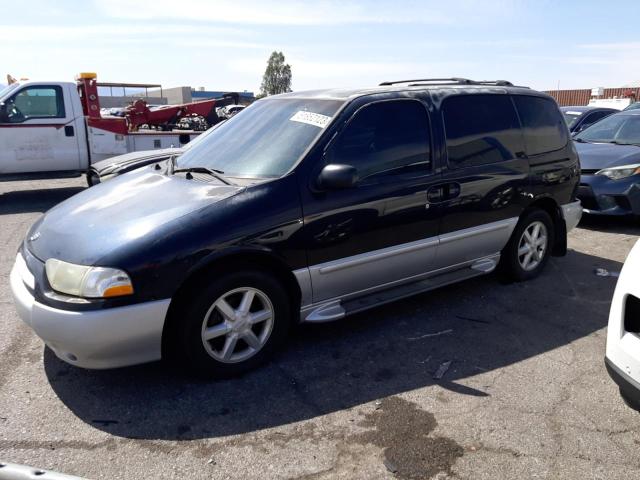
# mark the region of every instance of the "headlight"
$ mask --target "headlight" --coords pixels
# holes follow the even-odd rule
[[[133,287],[129,276],[123,271],[111,268],[76,265],[55,259],[48,259],[45,264],[46,274],[51,287],[58,292],[80,297],[91,298],[107,298],[133,294]]]
[[[640,164],[635,164],[631,165],[626,165],[617,167],[607,168],[601,170],[595,173],[597,175],[602,175],[607,177],[613,180],[623,179],[633,175],[640,174]]]

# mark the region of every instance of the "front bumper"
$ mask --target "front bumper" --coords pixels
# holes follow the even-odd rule
[[[640,266],[640,241],[638,241],[629,253],[620,273],[611,303],[608,322],[605,359],[606,366],[610,376],[618,385],[623,398],[634,408],[640,409],[640,329],[638,324],[637,301],[640,297],[640,284],[637,280],[637,273]]]
[[[581,200],[585,213],[597,215],[640,215],[640,184],[636,175],[634,176],[619,180],[613,180],[601,175],[590,175],[582,174],[578,190],[577,197]]]
[[[629,407],[640,411],[640,383],[637,382],[631,377],[625,373],[612,362],[609,358],[605,357],[605,366],[609,375],[618,386],[622,397]]]
[[[581,219],[583,209],[580,201],[579,200],[568,204],[562,205],[562,214],[565,221],[567,233],[577,226]]]
[[[29,273],[20,253],[10,275],[10,284],[15,306],[18,314],[53,351],[61,360],[80,367],[96,369],[114,368],[159,360],[161,356],[161,341],[163,328],[170,301],[169,299],[142,303],[128,306],[88,311],[72,311],[53,308],[37,302],[25,284],[30,282]]]

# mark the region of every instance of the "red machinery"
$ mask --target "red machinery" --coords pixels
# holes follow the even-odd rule
[[[116,130],[122,133],[138,131],[143,126],[152,129],[167,131],[176,128],[181,119],[186,119],[190,117],[204,117],[209,127],[221,121],[216,112],[216,108],[233,104],[238,104],[239,98],[238,93],[229,93],[220,98],[179,105],[171,105],[149,108],[145,100],[137,100],[127,107],[123,118],[106,118],[101,116],[98,92],[98,87],[102,85],[96,81],[96,73],[80,73],[77,78],[78,92],[82,102],[84,114],[88,117],[88,123],[97,127],[104,128],[107,124],[111,125],[108,129],[112,131]]]

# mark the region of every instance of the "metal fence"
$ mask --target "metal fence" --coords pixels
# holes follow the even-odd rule
[[[544,92],[555,98],[560,106],[570,106],[587,105],[592,97],[591,96],[592,89],[578,89],[574,90],[554,90]],[[631,88],[608,88],[604,89],[603,95],[597,98],[626,98],[633,97],[637,100],[640,99],[640,87],[635,87]]]

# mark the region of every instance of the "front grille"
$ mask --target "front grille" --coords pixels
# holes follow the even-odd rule
[[[615,200],[620,208],[624,209],[625,210],[631,211],[632,209],[630,202],[628,198],[624,196],[614,196]]]
[[[630,294],[626,298],[624,308],[624,327],[625,331],[635,333],[640,333],[640,299]]]

